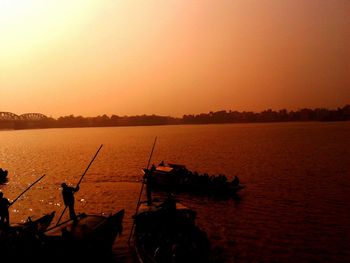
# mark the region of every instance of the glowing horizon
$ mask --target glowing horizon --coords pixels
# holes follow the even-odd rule
[[[2,38],[0,45],[0,95],[2,99],[0,110],[18,113],[38,112],[55,117],[69,115],[96,116],[106,114],[124,116],[152,114],[178,117],[184,114],[195,114],[221,110],[253,111],[258,112],[270,108],[276,110],[280,109],[295,110],[302,108],[338,108],[350,103],[350,30],[350,1],[321,2],[317,1],[279,1],[275,0],[229,1],[204,0],[200,2],[194,1],[87,1],[0,0],[0,34]]]

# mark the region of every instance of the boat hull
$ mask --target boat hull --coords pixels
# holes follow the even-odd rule
[[[14,260],[18,261],[26,258],[31,256],[33,251],[37,250],[41,244],[40,240],[44,232],[49,227],[54,217],[55,213],[54,211],[49,214],[47,214],[35,220],[31,220],[30,218],[24,223],[17,224],[6,227],[2,227],[0,230],[0,251],[1,259],[8,259],[12,261]]]
[[[103,259],[111,255],[111,249],[118,235],[122,234],[122,225],[124,214],[124,209],[110,216],[80,214],[76,221],[69,220],[51,228],[37,235],[30,235],[24,239],[22,238],[20,242],[12,238],[8,239],[8,247],[6,257],[17,262],[23,260],[39,262],[80,262],[80,260],[99,259]]]
[[[214,196],[220,196],[225,197],[234,196],[240,191],[246,187],[242,184],[234,184],[225,180],[221,180],[225,177],[221,176],[210,177],[207,175],[200,175],[196,173],[193,173],[186,168],[186,167],[182,165],[169,164],[167,165],[160,165],[154,168],[151,173],[151,186],[152,190],[157,191],[164,191],[176,193],[187,193],[199,195]]]
[[[47,253],[53,254],[59,257],[64,257],[68,255],[72,256],[83,257],[99,256],[110,253],[113,245],[118,235],[122,234],[122,224],[125,211],[121,209],[120,211],[107,217],[100,215],[80,215],[77,221],[70,220],[52,228],[45,232],[43,238],[43,250]]]
[[[159,207],[160,203],[155,203],[151,206],[141,205],[140,212],[136,215],[135,220],[134,245],[137,256],[140,263],[185,262],[201,262],[199,263],[209,262],[209,258],[210,244],[207,238],[206,233],[198,228],[195,223],[195,212],[176,202],[176,209],[173,211],[165,211],[164,208]]]

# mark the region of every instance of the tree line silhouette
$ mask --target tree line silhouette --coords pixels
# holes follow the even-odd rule
[[[224,110],[215,112],[211,112],[207,114],[189,115],[184,115],[182,119],[183,123],[199,123],[203,124],[208,123],[239,123],[262,122],[279,122],[302,121],[345,121],[350,120],[350,105],[347,105],[342,108],[340,108],[333,110],[322,108],[310,109],[306,108],[295,111],[289,111],[285,109],[282,109],[278,111],[274,111],[270,109],[257,113],[249,111],[237,112],[239,111],[230,111],[228,112]]]
[[[30,124],[22,123],[17,124],[14,128],[22,129],[29,128],[53,128],[76,127],[103,127],[126,126],[139,126],[162,125],[197,124],[226,123],[245,123],[268,122],[284,122],[307,121],[350,121],[350,104],[341,108],[333,109],[318,108],[312,109],[305,108],[295,111],[290,111],[283,109],[276,111],[269,109],[258,113],[250,111],[228,111],[224,110],[206,113],[185,115],[181,118],[177,118],[168,116],[148,115],[126,116],[119,116],[115,115],[109,116],[105,115],[94,117],[86,117],[70,115],[57,118],[47,118],[42,120],[30,122]]]

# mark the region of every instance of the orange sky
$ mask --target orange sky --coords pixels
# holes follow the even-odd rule
[[[114,1],[62,0],[56,1],[0,0],[0,111],[8,111],[18,114],[29,112],[40,112],[49,116],[56,117],[70,114],[88,116],[107,114],[127,115],[150,114],[178,116],[185,114],[223,110],[236,110],[291,109],[323,107],[336,108],[350,103],[350,0],[329,1],[313,0],[202,0]]]

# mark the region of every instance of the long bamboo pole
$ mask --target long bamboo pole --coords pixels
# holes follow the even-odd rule
[[[33,186],[38,182],[44,177],[47,175],[45,174],[43,175],[38,179],[34,182],[25,190],[19,195],[10,203],[9,207],[15,203],[19,198]]]
[[[76,189],[79,186],[83,178],[87,172],[89,168],[95,159],[103,145],[102,143],[101,145],[97,151],[93,158],[90,162],[86,169],[80,178],[80,179],[77,184]],[[58,225],[67,208],[67,207],[66,205],[60,216],[56,224],[56,226]]]
[[[141,189],[139,195],[137,204],[136,209],[135,215],[137,215],[138,209],[139,211],[140,202],[144,186],[145,182],[145,178],[143,178]],[[150,155],[148,161],[146,171],[148,170],[150,162],[152,157],[156,142],[157,138],[156,136],[155,138]],[[135,223],[135,219],[134,219],[128,240],[129,245],[130,243],[130,242],[132,235]]]

